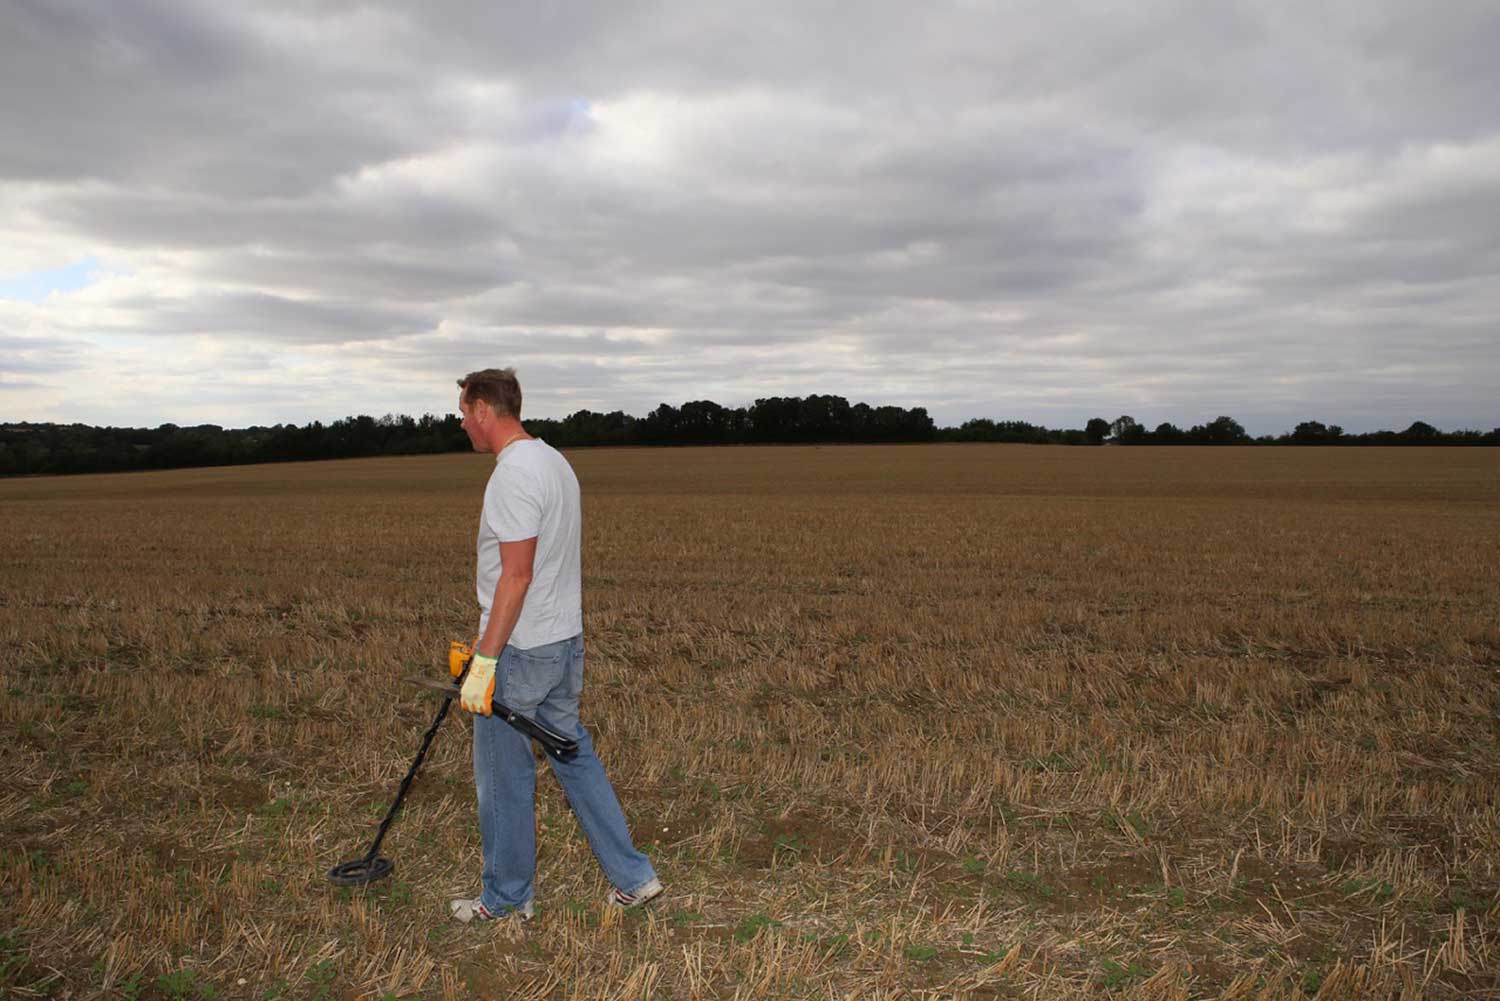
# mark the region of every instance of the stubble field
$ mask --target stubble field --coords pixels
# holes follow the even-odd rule
[[[539,775],[538,919],[523,926],[466,928],[447,918],[447,898],[477,892],[480,865],[468,716],[454,707],[384,847],[396,873],[366,891],[333,888],[322,873],[362,854],[439,704],[400,680],[416,671],[443,678],[447,641],[474,635],[473,538],[489,457],[455,455],[0,482],[0,748],[0,994],[62,998],[1066,998],[1497,997],[1500,986],[1500,452],[1484,449],[1256,449],[916,446],[572,451],[583,488],[587,671],[583,713],[633,826],[669,890],[645,915],[605,912],[602,880],[554,779]]]

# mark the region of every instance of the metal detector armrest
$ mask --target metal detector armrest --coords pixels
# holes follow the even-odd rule
[[[561,761],[571,760],[578,752],[577,741],[565,736],[537,721],[515,711],[495,698],[491,704],[492,713],[524,735],[538,742],[549,755]],[[450,683],[421,676],[412,676],[404,680],[425,690],[443,695],[449,699],[457,699],[461,690],[461,683]]]
[[[566,737],[535,720],[517,713],[497,700],[492,700],[492,712],[523,734],[535,740],[550,754],[559,760],[565,761],[570,760],[578,754],[578,745],[576,740]]]

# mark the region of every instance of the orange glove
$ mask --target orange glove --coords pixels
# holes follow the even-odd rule
[[[487,716],[492,715],[492,701],[494,696],[496,657],[475,653],[471,660],[467,676],[461,690],[461,705],[464,709]]]

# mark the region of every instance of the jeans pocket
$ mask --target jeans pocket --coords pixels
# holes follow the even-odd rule
[[[504,679],[502,701],[510,708],[529,716],[563,678],[565,663],[564,652],[557,643],[527,650],[507,646],[505,653],[509,655]]]

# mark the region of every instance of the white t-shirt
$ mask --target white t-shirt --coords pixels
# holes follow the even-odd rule
[[[502,567],[499,543],[537,538],[531,583],[508,644],[525,649],[566,639],[582,632],[580,543],[581,511],[579,485],[571,466],[561,453],[538,438],[513,442],[500,453],[485,490],[477,542],[477,598],[482,611],[480,632],[486,628]]]

